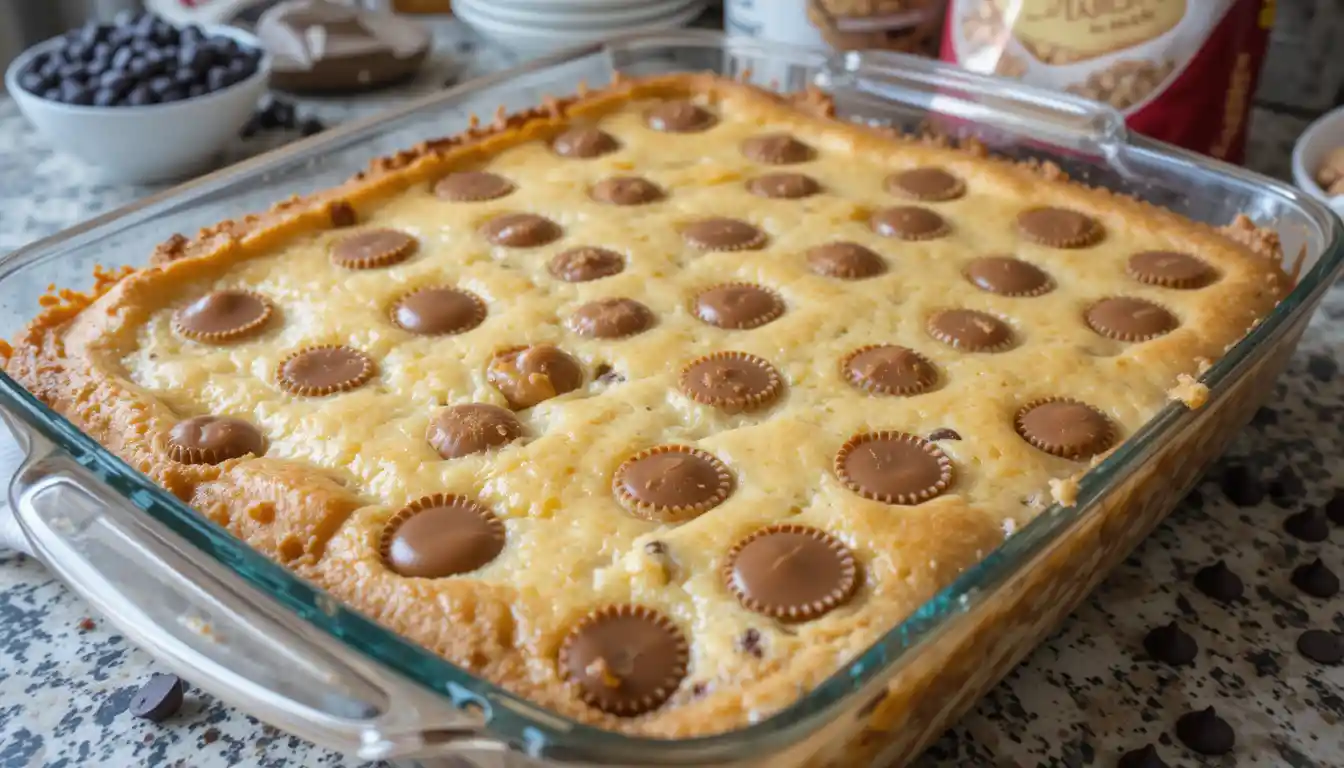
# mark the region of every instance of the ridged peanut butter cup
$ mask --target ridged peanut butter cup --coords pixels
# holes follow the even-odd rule
[[[636,335],[652,327],[655,320],[653,312],[644,304],[629,298],[616,297],[597,300],[579,306],[566,321],[566,325],[577,334],[588,338],[615,339]]]
[[[1121,341],[1138,342],[1150,340],[1166,334],[1179,327],[1179,320],[1167,309],[1148,301],[1130,297],[1110,297],[1099,301],[1089,307],[1085,314],[1086,323],[1095,332],[1105,337]]]
[[[936,497],[950,486],[953,476],[952,462],[936,445],[917,436],[897,431],[881,431],[854,435],[837,453],[834,464],[835,474],[848,489],[865,498],[890,504],[915,505]]]
[[[380,537],[381,554],[387,567],[399,575],[410,578],[442,578],[474,571],[494,560],[503,549],[507,537],[503,524],[491,511],[472,499],[456,495],[434,494],[409,503],[386,522]]]
[[[273,305],[264,297],[251,291],[232,289],[210,292],[175,313],[173,317],[173,327],[182,336],[196,341],[215,344],[235,341],[259,332],[274,314]]]
[[[372,379],[377,369],[373,360],[361,351],[342,345],[322,345],[303,349],[284,359],[278,367],[276,377],[280,386],[290,393],[303,396],[325,396],[358,388]]]
[[[483,299],[471,292],[451,287],[442,286],[422,288],[405,295],[394,304],[391,311],[391,321],[400,328],[419,335],[448,335],[461,333],[477,327],[486,317],[487,309]]]
[[[487,367],[487,381],[504,395],[514,410],[521,410],[577,389],[583,385],[584,377],[582,366],[572,356],[552,345],[538,345],[509,348],[496,353]]]
[[[483,452],[506,444],[523,436],[523,426],[510,410],[482,402],[458,405],[442,409],[433,416],[427,429],[426,440],[443,459],[452,459]]]
[[[998,352],[1009,348],[1013,342],[1012,328],[1004,321],[985,312],[963,309],[947,309],[936,312],[929,317],[926,328],[930,336],[952,347],[970,352]]]
[[[813,178],[802,173],[780,172],[755,177],[746,183],[747,189],[756,196],[774,199],[798,199],[814,195],[821,191],[821,185]]]
[[[679,445],[663,445],[640,451],[623,462],[613,475],[613,492],[624,507],[637,517],[656,522],[685,522],[720,504],[730,496],[734,488],[734,480],[727,467],[712,454],[689,446]]]
[[[682,230],[683,239],[693,247],[706,251],[729,251],[752,250],[762,247],[767,239],[765,233],[752,224],[734,218],[715,217],[696,221],[686,225]]]
[[[500,246],[523,249],[539,247],[555,241],[562,236],[563,230],[558,224],[546,217],[531,213],[509,213],[494,217],[481,226],[480,232],[491,243]]]
[[[595,127],[589,126],[582,126],[566,130],[554,138],[551,143],[551,150],[559,156],[574,159],[592,159],[616,151],[620,145],[612,135]]]
[[[398,230],[382,228],[362,231],[344,237],[335,242],[331,251],[331,261],[337,265],[348,269],[359,270],[388,267],[406,260],[417,251],[418,242],[413,236]]]
[[[1087,247],[1100,241],[1104,235],[1104,229],[1099,221],[1088,215],[1068,209],[1048,206],[1028,209],[1019,213],[1016,220],[1019,234],[1027,240],[1050,247],[1067,249]]]
[[[921,241],[939,238],[950,233],[951,227],[941,215],[927,208],[916,206],[898,206],[879,210],[873,213],[870,219],[870,225],[873,231],[885,237],[890,237],[908,241]]]
[[[620,717],[631,717],[657,709],[674,693],[687,671],[689,648],[684,636],[672,621],[657,611],[643,606],[626,604],[608,606],[594,611],[582,619],[562,641],[558,655],[558,664],[565,679],[576,687],[579,698],[589,706]]]
[[[697,294],[693,302],[693,312],[702,321],[723,329],[744,330],[762,326],[782,316],[785,311],[785,303],[775,292],[758,285],[747,283],[726,283],[705,290]]]
[[[952,200],[961,197],[965,190],[965,185],[959,178],[943,169],[934,167],[925,167],[894,173],[886,178],[885,187],[888,192],[903,197],[923,202],[939,202]]]
[[[846,241],[840,241],[816,246],[808,250],[805,256],[809,270],[821,276],[852,280],[872,277],[883,273],[887,267],[882,257],[872,250],[857,243]]]
[[[733,413],[754,410],[769,404],[779,397],[783,389],[783,380],[776,368],[765,359],[745,352],[724,351],[710,354],[693,361],[682,369],[679,379],[679,389],[696,402]]]
[[[624,270],[624,258],[618,253],[609,249],[591,246],[581,246],[563,251],[552,258],[548,266],[550,273],[560,279],[570,283],[586,282],[618,274]]]
[[[646,111],[645,116],[646,125],[654,130],[670,133],[695,133],[707,130],[717,124],[717,118],[713,113],[702,107],[686,101],[669,101],[654,107]]]
[[[1019,259],[1003,256],[977,258],[966,266],[964,274],[968,281],[982,290],[999,295],[1011,297],[1033,297],[1045,294],[1052,290],[1054,285],[1049,275],[1037,266]]]
[[[1134,253],[1127,262],[1127,271],[1130,276],[1143,283],[1163,287],[1184,290],[1200,288],[1212,283],[1217,278],[1217,272],[1211,266],[1194,256],[1180,252],[1159,250]]]
[[[841,374],[852,385],[869,393],[883,395],[913,395],[927,391],[937,380],[937,370],[928,359],[911,349],[897,345],[870,345],[854,350],[841,360]]]
[[[266,442],[259,430],[252,424],[237,418],[211,415],[203,415],[189,418],[179,422],[169,430],[166,440],[166,453],[171,460],[184,464],[216,464],[250,454],[261,456],[266,450]]]
[[[858,588],[858,567],[851,551],[835,537],[819,529],[796,524],[779,524],[759,529],[736,543],[728,552],[723,569],[723,576],[726,586],[748,610],[788,622],[801,622],[814,619],[834,609],[849,599]]]
[[[770,165],[783,165],[807,162],[814,158],[815,153],[811,147],[787,133],[771,133],[752,137],[743,142],[741,149],[743,156],[754,162]]]
[[[497,174],[481,171],[463,171],[449,174],[434,184],[433,193],[440,199],[451,202],[478,202],[501,198],[513,192],[516,188],[512,182]]]
[[[1019,435],[1031,445],[1047,453],[1067,459],[1085,459],[1108,450],[1115,440],[1115,429],[1110,419],[1090,405],[1068,398],[1049,398],[1033,402],[1020,409],[1015,419],[1015,426]]]
[[[658,185],[642,177],[620,176],[601,180],[590,189],[590,197],[597,202],[619,206],[636,206],[655,202],[663,198],[665,192]]]

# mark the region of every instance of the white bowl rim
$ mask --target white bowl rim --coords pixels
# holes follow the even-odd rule
[[[563,28],[556,31],[597,29],[618,31],[635,28],[662,20],[702,5],[702,0],[666,0],[656,3],[644,3],[622,8],[581,10],[577,8],[572,12],[500,5],[484,0],[458,0],[457,6],[468,10],[469,15],[479,16],[500,24],[531,26],[553,24]]]
[[[213,92],[196,97],[184,99],[174,102],[132,106],[128,105],[115,106],[75,105],[51,100],[22,88],[18,82],[19,73],[38,54],[54,47],[64,38],[64,34],[42,41],[31,46],[14,59],[6,70],[4,80],[6,89],[13,98],[17,93],[16,101],[26,98],[39,102],[48,110],[73,116],[106,116],[114,114],[141,115],[167,111],[188,105],[196,106],[226,95],[231,91],[255,84],[257,80],[269,79],[272,65],[271,55],[259,38],[245,30],[226,24],[196,24],[204,33],[224,35],[261,51],[262,55],[256,71],[249,77]]]
[[[457,13],[468,26],[479,27],[484,34],[500,34],[537,39],[545,38],[558,42],[595,40],[618,32],[651,29],[660,29],[670,25],[682,24],[695,18],[704,11],[706,0],[693,0],[689,5],[667,15],[623,26],[594,29],[535,29],[526,25],[510,22],[502,22],[485,14],[475,7],[467,6],[460,9],[466,13]]]

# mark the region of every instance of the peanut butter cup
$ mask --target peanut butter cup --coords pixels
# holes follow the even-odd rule
[[[552,150],[559,156],[575,159],[591,159],[613,152],[619,148],[619,144],[613,136],[595,127],[589,126],[570,128],[557,136],[551,143]]]
[[[759,529],[738,542],[729,550],[723,568],[723,577],[727,587],[747,609],[785,622],[802,622],[817,618],[845,602],[853,595],[858,585],[858,568],[851,551],[835,537],[821,530],[803,525],[781,524]]]
[[[1030,297],[1042,295],[1053,289],[1053,283],[1049,275],[1038,267],[1025,261],[1009,257],[984,257],[972,261],[965,269],[964,274],[971,283],[982,290],[1000,295],[1014,297]]]
[[[584,382],[582,366],[571,356],[549,343],[531,346],[512,348],[496,354],[487,366],[487,380],[504,395],[514,410],[524,409],[579,388]]]
[[[915,505],[937,496],[950,486],[953,476],[952,462],[936,445],[917,436],[897,431],[882,431],[855,435],[837,452],[833,470],[844,485],[860,496],[890,504]]]
[[[392,229],[381,228],[358,232],[342,238],[335,243],[331,252],[331,260],[339,266],[356,270],[382,268],[402,262],[414,254],[418,246],[418,241],[407,233]]]
[[[750,411],[764,406],[774,401],[782,393],[783,381],[776,368],[763,358],[743,352],[725,351],[704,356],[683,367],[679,379],[679,386],[682,392],[697,402],[731,412]]]
[[[209,293],[176,312],[173,317],[173,327],[181,335],[193,340],[210,343],[225,343],[241,339],[260,331],[273,314],[273,307],[267,299],[251,291],[232,289]]]
[[[479,171],[452,172],[436,182],[433,188],[434,195],[440,199],[452,202],[476,202],[497,199],[512,193],[516,187],[511,181],[494,173]]]
[[[471,292],[451,287],[428,287],[411,292],[397,301],[391,311],[392,322],[399,327],[413,333],[423,335],[445,335],[461,333],[476,327],[485,319],[487,309],[483,300]]]
[[[1017,217],[1017,227],[1021,236],[1032,242],[1055,248],[1079,248],[1093,245],[1103,237],[1104,230],[1100,222],[1088,215],[1068,209],[1055,207],[1039,207],[1022,211]]]
[[[1132,255],[1127,262],[1127,271],[1130,276],[1143,283],[1169,288],[1185,290],[1200,288],[1212,283],[1217,275],[1212,267],[1196,257],[1188,254],[1172,251],[1144,251]]]
[[[474,571],[494,560],[503,549],[506,539],[505,527],[492,512],[474,500],[458,495],[434,494],[410,503],[387,521],[380,538],[383,560],[389,569],[403,577],[437,579]]]
[[[819,183],[811,177],[804,174],[788,172],[778,172],[756,177],[747,182],[747,189],[753,194],[760,197],[778,199],[798,199],[817,194],[821,189]]]
[[[878,275],[885,271],[886,266],[884,261],[877,253],[866,247],[854,242],[842,241],[815,246],[807,251],[806,258],[809,270],[818,275],[843,279],[861,279]]]
[[[704,451],[685,445],[663,445],[642,451],[625,460],[613,474],[613,492],[624,507],[636,516],[650,521],[668,523],[690,520],[723,502],[733,491],[734,481],[726,466],[714,456]]]
[[[625,338],[642,332],[653,326],[654,314],[643,304],[630,298],[606,298],[580,305],[566,321],[566,326],[579,335],[591,338],[610,339]]]
[[[427,441],[443,459],[452,459],[482,452],[509,443],[523,435],[523,427],[511,411],[494,405],[482,403],[470,403],[445,408],[436,413],[431,420],[426,435]]]
[[[496,245],[514,248],[533,248],[548,244],[560,238],[563,233],[560,226],[548,218],[533,213],[510,213],[494,217],[481,226],[481,232],[490,242]]]
[[[1165,335],[1179,326],[1179,321],[1169,310],[1145,300],[1128,297],[1110,297],[1096,302],[1085,313],[1086,324],[1095,332],[1105,337],[1122,341],[1141,342]]]
[[[686,225],[682,230],[682,235],[685,241],[697,249],[708,251],[733,251],[758,249],[766,243],[766,236],[760,229],[749,223],[736,219],[720,217],[699,220]]]
[[[282,388],[293,394],[305,396],[323,396],[355,389],[371,380],[377,371],[372,359],[359,350],[340,345],[323,345],[303,349],[287,357],[279,366],[277,372],[277,381]]]
[[[647,110],[645,114],[645,122],[651,128],[658,131],[670,133],[694,133],[704,131],[714,126],[717,121],[715,115],[704,108],[686,101],[669,101]]]
[[[781,165],[801,163],[811,160],[816,155],[811,147],[786,133],[770,133],[752,137],[743,142],[741,149],[743,155],[754,162],[771,165]]]
[[[689,652],[685,637],[671,620],[650,608],[636,605],[613,605],[594,611],[580,621],[561,643],[557,660],[564,678],[576,687],[580,699],[590,706],[616,716],[631,717],[656,709],[672,695],[686,674]]]
[[[636,206],[658,201],[664,196],[663,190],[656,184],[642,177],[621,176],[605,179],[595,184],[590,191],[590,197],[598,202],[619,206]]]
[[[926,391],[937,381],[937,372],[932,363],[915,351],[898,345],[870,345],[854,350],[841,361],[842,376],[852,385],[867,392],[884,395],[913,395]]]
[[[1007,323],[992,315],[979,311],[963,309],[949,309],[936,312],[927,320],[927,331],[934,338],[952,347],[971,352],[997,352],[1008,348],[1013,340],[1012,329]]]
[[[755,328],[775,320],[785,312],[784,301],[771,290],[750,283],[727,283],[704,290],[695,297],[692,310],[700,320],[720,328],[738,330]]]
[[[934,167],[925,167],[895,173],[887,177],[885,185],[888,192],[907,198],[924,202],[936,202],[952,200],[962,196],[965,190],[964,184],[960,179],[943,169]]]
[[[1073,459],[1085,459],[1107,450],[1115,441],[1115,430],[1110,419],[1094,408],[1084,403],[1066,398],[1051,398],[1031,403],[1019,410],[1015,420],[1016,429],[1021,437],[1036,448],[1059,457]]]
[[[939,238],[948,234],[952,230],[944,218],[930,209],[917,206],[899,206],[879,210],[872,214],[870,221],[871,228],[880,235],[910,241],[920,241]]]
[[[266,440],[254,425],[240,419],[224,416],[204,415],[189,418],[179,422],[168,432],[166,443],[167,454],[171,460],[184,464],[216,464],[250,454],[259,456],[265,452]]]
[[[548,266],[552,275],[567,282],[586,282],[618,274],[624,269],[624,259],[620,254],[609,249],[590,246],[582,246],[566,250],[553,257]]]

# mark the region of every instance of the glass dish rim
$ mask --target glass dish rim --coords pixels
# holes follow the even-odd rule
[[[0,370],[0,404],[73,458],[140,510],[321,631],[340,639],[351,651],[369,657],[412,682],[447,695],[454,704],[475,703],[487,711],[485,734],[519,745],[542,749],[551,736],[573,748],[569,739],[582,740],[585,750],[657,748],[670,753],[649,762],[669,763],[685,750],[705,759],[722,758],[735,747],[785,746],[797,739],[797,726],[821,715],[880,672],[912,657],[929,634],[976,603],[976,595],[1012,576],[1081,519],[1111,484],[1134,471],[1152,446],[1190,412],[1178,403],[1168,404],[1081,479],[1074,506],[1051,505],[813,689],[761,721],[731,731],[671,740],[622,734],[581,723],[547,709],[456,666],[341,604],[332,610],[330,597],[195,511],[110,452]],[[794,56],[783,63],[811,66],[824,61],[815,50],[738,39],[713,31],[638,33],[549,55],[457,86],[256,157],[132,203],[22,247],[0,258],[0,284],[13,272],[46,258],[71,240],[158,205],[202,196],[279,168],[288,168],[346,139],[360,138],[378,125],[393,122],[500,85],[622,46],[708,46],[769,56]],[[1318,227],[1326,243],[1318,261],[1269,314],[1201,377],[1213,399],[1238,380],[1238,369],[1254,360],[1259,350],[1277,342],[1292,322],[1324,292],[1344,266],[1340,220],[1323,205],[1285,183],[1138,136],[1130,136],[1124,149],[1155,152],[1199,166],[1200,171],[1255,183],[1285,204],[1293,205]],[[528,716],[527,710],[545,712],[545,721]]]

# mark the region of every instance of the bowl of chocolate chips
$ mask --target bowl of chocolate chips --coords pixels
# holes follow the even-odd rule
[[[5,74],[5,87],[27,119],[54,148],[78,157],[101,171],[106,180],[146,184],[183,178],[206,171],[249,119],[269,82],[270,59],[259,40],[245,31],[224,25],[175,26],[152,14],[121,14],[109,22],[92,21],[63,35],[31,47],[12,62]]]

